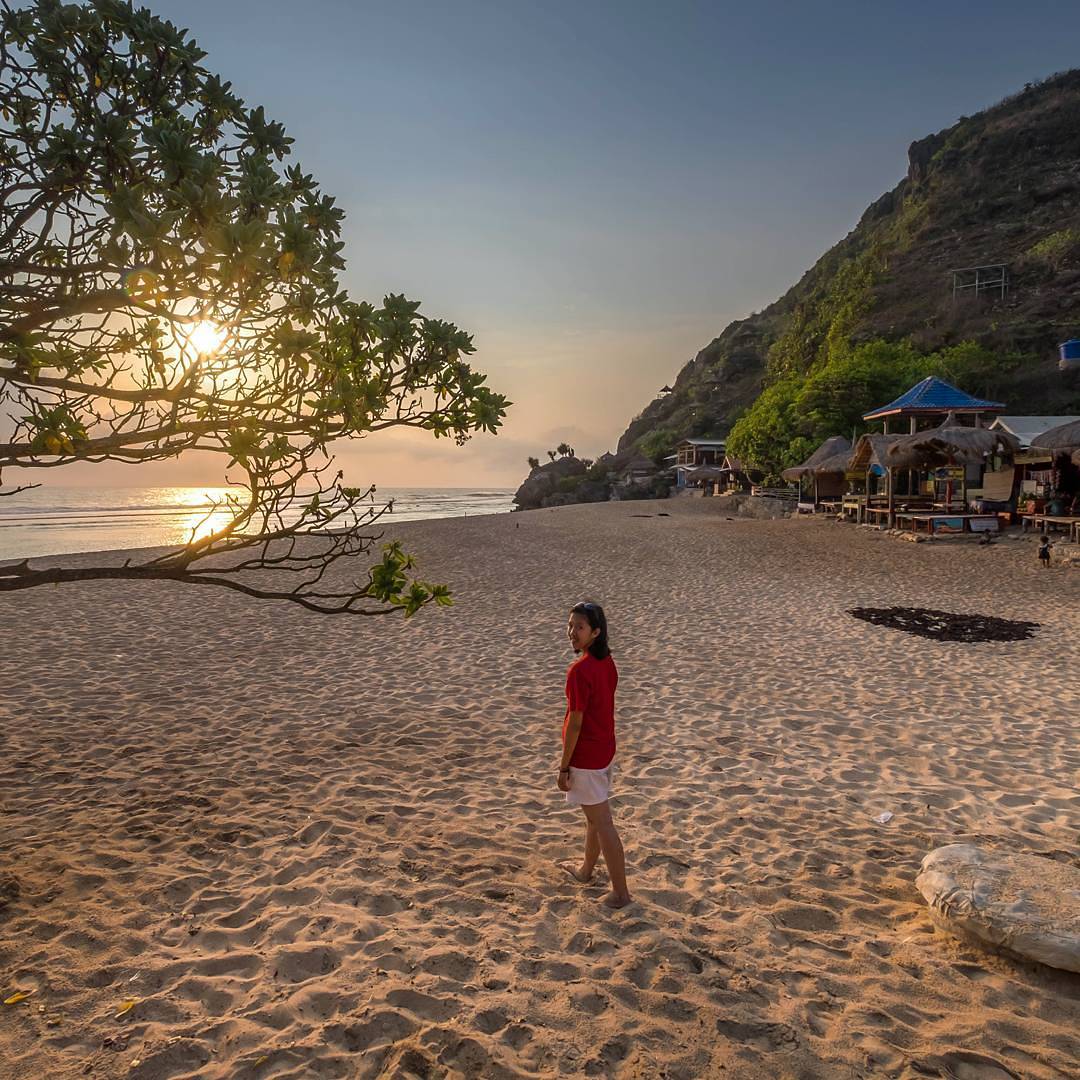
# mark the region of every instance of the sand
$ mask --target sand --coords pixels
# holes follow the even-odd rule
[[[0,991],[35,993],[0,1010],[0,1075],[5,1080],[321,1077],[864,1077],[1075,1078],[1080,1060],[1080,977],[987,953],[937,932],[913,883],[923,854],[946,842],[974,842],[1078,862],[1080,691],[1077,639],[1080,573],[1037,567],[1033,542],[905,544],[885,535],[825,521],[728,521],[705,501],[675,500],[402,525],[396,530],[432,578],[451,582],[459,604],[412,619],[335,620],[214,590],[159,584],[86,583],[0,597],[0,906]],[[599,904],[607,881],[581,888],[557,864],[580,855],[582,819],[555,788],[569,604],[587,596],[608,606],[619,671],[617,817],[636,903],[615,913]],[[855,620],[844,609],[897,603],[1038,620],[1042,628],[1029,642],[941,644]]]

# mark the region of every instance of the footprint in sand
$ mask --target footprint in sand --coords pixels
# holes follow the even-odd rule
[[[410,989],[394,989],[385,996],[389,1004],[412,1013],[423,1020],[431,1022],[443,1022],[457,1014],[461,1007],[459,1002],[451,998],[440,998]]]

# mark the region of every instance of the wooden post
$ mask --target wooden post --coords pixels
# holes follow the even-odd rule
[[[887,525],[891,528],[894,522],[894,498],[893,471],[892,467],[887,467]]]

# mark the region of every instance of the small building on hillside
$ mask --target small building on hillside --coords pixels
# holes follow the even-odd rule
[[[912,387],[898,398],[863,415],[863,420],[869,422],[880,421],[883,425],[883,434],[913,434],[923,429],[938,426],[951,412],[960,424],[977,427],[989,425],[983,423],[1003,412],[1006,407],[1004,403],[976,398],[939,378],[930,376]]]
[[[722,464],[725,452],[725,441],[720,439],[688,438],[677,443],[675,448],[676,460],[675,465],[676,487],[694,486],[693,480],[687,478],[687,474],[693,470],[707,466],[719,468]]]

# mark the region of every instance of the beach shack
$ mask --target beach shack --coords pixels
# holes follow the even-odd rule
[[[948,509],[965,509],[951,506],[957,491],[981,491],[985,460],[976,456],[964,456],[964,463],[939,464],[930,468],[929,460],[910,454],[892,461],[887,460],[887,453],[875,465],[884,469],[884,491],[868,492],[861,519],[892,524],[897,506],[909,511],[940,509],[948,502]],[[931,376],[922,380],[894,400],[863,415],[863,420],[869,423],[881,422],[884,436],[912,436],[947,422],[958,427],[985,428],[1007,408],[1004,403],[975,397],[937,377]]]
[[[1033,512],[1030,524],[1043,529],[1061,528],[1069,532],[1070,537],[1080,542],[1080,418],[1054,427],[1036,436],[1029,447],[1029,452],[1049,453],[1051,459],[1048,484],[1042,507]],[[1023,516],[1025,527],[1028,523],[1026,511]]]
[[[753,486],[761,483],[765,477],[764,471],[744,464],[741,460],[725,453],[720,469],[723,475],[719,486],[721,493],[729,493],[748,492],[752,490]]]
[[[1013,459],[1015,470],[1015,500],[1018,509],[1026,509],[1028,513],[1044,512],[1047,503],[1064,480],[1068,481],[1068,469],[1064,478],[1061,474],[1062,470],[1055,467],[1064,453],[1058,453],[1049,447],[1033,445],[1043,434],[1072,423],[1080,423],[1080,416],[1030,416],[1000,415],[989,427],[1006,431],[1018,439],[1020,447]],[[984,479],[983,498],[990,496]]]
[[[859,437],[849,458],[846,475],[847,489],[843,497],[841,508],[844,517],[860,523],[870,520],[869,509],[888,509],[888,478],[889,470],[885,460],[885,451],[900,436],[875,433],[869,433]]]
[[[623,468],[619,474],[618,481],[624,485],[639,485],[651,481],[659,470],[656,465],[651,459],[639,454],[633,457]]]
[[[912,387],[898,398],[863,415],[863,420],[869,423],[881,421],[883,434],[914,434],[922,429],[936,426],[951,413],[959,424],[976,427],[989,426],[990,421],[1005,410],[1005,404],[974,397],[939,378],[930,376]]]
[[[828,438],[803,464],[783,470],[782,477],[789,482],[798,482],[800,489],[797,507],[798,512],[816,512],[820,510],[839,511],[846,484],[846,476],[852,451],[851,443],[841,435]]]
[[[699,486],[705,482],[704,477],[700,477],[695,481],[689,474],[704,467],[720,468],[725,452],[725,441],[718,439],[696,438],[685,438],[675,445],[675,476],[677,488]]]
[[[971,513],[968,499],[967,478],[972,468],[982,483],[983,474],[993,471],[996,475],[1002,462],[1009,460],[1019,447],[1018,440],[1005,430],[960,424],[956,416],[950,412],[939,426],[899,437],[887,449],[884,456],[890,480],[905,470],[911,473],[927,473],[931,476],[926,493],[934,492],[932,504],[928,507],[921,502],[898,506],[894,484],[889,486],[888,523],[909,527],[916,532],[923,528],[929,533],[998,531],[1001,521],[997,511],[980,508]],[[944,492],[939,492],[938,483],[944,483]]]

